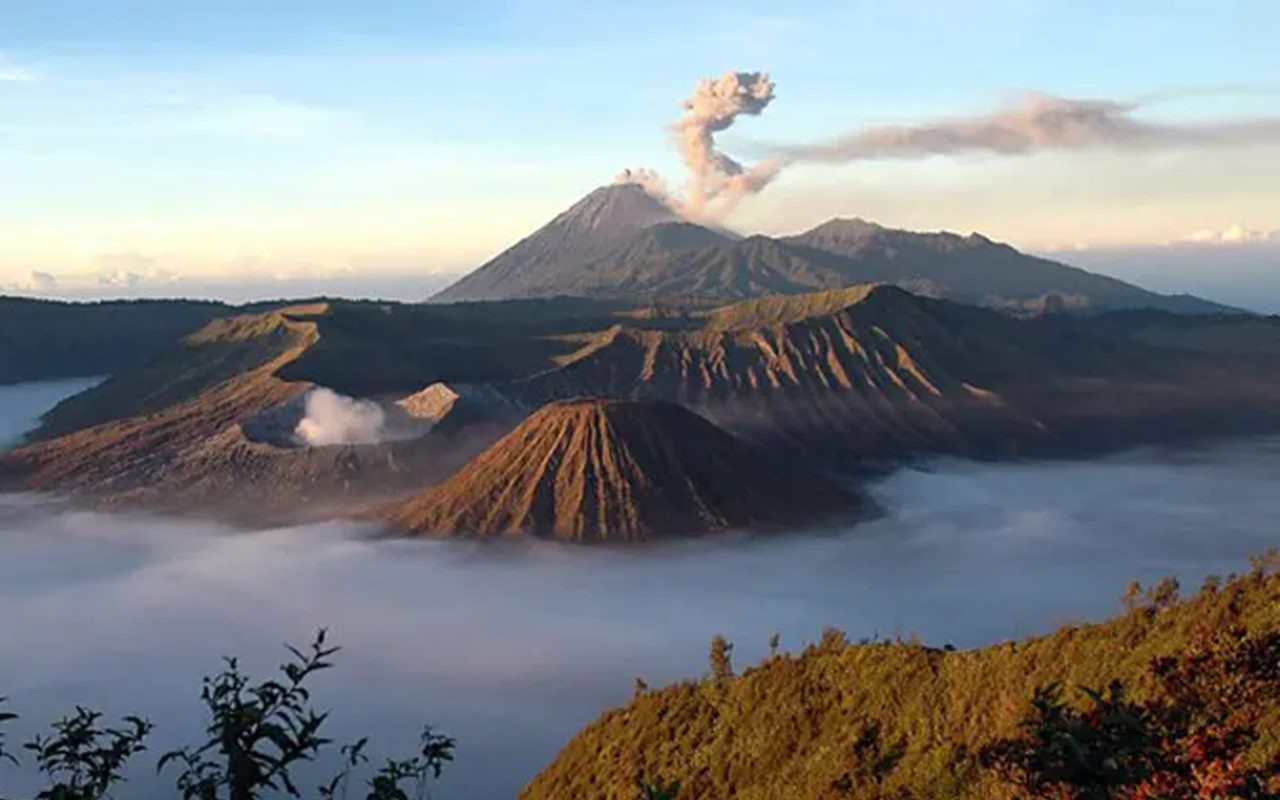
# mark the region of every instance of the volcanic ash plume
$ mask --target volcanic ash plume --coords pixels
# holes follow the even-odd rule
[[[683,196],[674,196],[657,173],[649,169],[627,169],[618,175],[616,182],[636,184],[685,215],[696,218],[718,218],[729,212],[742,197],[759,191],[771,181],[778,171],[778,160],[771,159],[748,168],[715,147],[715,135],[731,127],[739,115],[759,115],[774,98],[774,85],[765,72],[731,72],[717,78],[707,78],[700,81],[689,98],[682,103],[685,113],[671,128],[678,150],[691,173]]]
[[[687,113],[673,126],[680,152],[691,173],[687,188],[686,203],[695,211],[717,203],[726,212],[742,197],[761,190],[776,175],[778,164],[772,160],[747,168],[715,147],[714,135],[732,126],[741,114],[759,115],[774,98],[774,84],[764,72],[730,72],[718,79],[703,79],[683,105]]]
[[[1010,156],[1050,151],[1108,149],[1134,152],[1189,147],[1233,147],[1280,142],[1280,117],[1259,117],[1220,121],[1158,122],[1142,118],[1141,112],[1154,103],[1188,94],[1187,89],[1130,100],[1076,99],[1041,93],[1030,94],[1019,104],[966,117],[941,118],[910,124],[867,126],[815,143],[781,144],[766,149],[772,157],[749,168],[716,148],[715,135],[731,127],[741,114],[759,115],[774,98],[774,85],[763,72],[730,72],[717,79],[703,79],[683,105],[686,114],[671,127],[678,149],[691,173],[683,196],[674,196],[653,170],[625,170],[617,181],[637,184],[687,217],[714,220],[730,212],[742,197],[762,190],[782,168],[803,163],[840,163],[980,154]],[[1238,93],[1233,87],[1209,87],[1194,94]]]
[[[821,143],[778,147],[773,150],[786,162],[847,162],[886,159],[909,159],[970,153],[1017,155],[1053,150],[1077,150],[1095,148],[1146,150],[1194,146],[1236,146],[1280,140],[1280,119],[1264,118],[1212,122],[1160,123],[1143,120],[1135,114],[1151,102],[1074,99],[1039,93],[1030,95],[1019,105],[971,117],[942,119],[909,125],[873,126],[851,131]]]

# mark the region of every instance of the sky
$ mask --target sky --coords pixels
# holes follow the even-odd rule
[[[549,0],[509,2],[161,2],[149,0],[0,0],[0,291],[59,296],[157,294],[247,295],[331,290],[354,294],[421,296],[501,250],[625,167],[654,167],[677,186],[686,176],[669,131],[697,80],[735,70],[767,70],[777,96],[759,116],[745,116],[716,139],[720,148],[749,163],[768,156],[770,144],[808,145],[860,128],[985,115],[1035,94],[1142,104],[1133,114],[1147,123],[1178,126],[1280,118],[1280,5],[1269,0],[870,2],[660,0],[638,3]],[[975,152],[788,166],[767,188],[740,203],[723,222],[744,232],[795,233],[835,216],[859,216],[897,227],[973,231],[1171,291],[1194,289],[1228,301],[1257,300],[1258,285],[1280,296],[1280,139],[1256,136],[1222,145],[1053,149],[1020,154]]]

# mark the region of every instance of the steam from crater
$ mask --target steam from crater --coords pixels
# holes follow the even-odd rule
[[[321,446],[347,444],[375,444],[383,440],[386,414],[378,404],[341,395],[329,389],[321,387],[314,389],[306,396],[304,417],[298,422],[294,432],[299,439],[311,446]]]

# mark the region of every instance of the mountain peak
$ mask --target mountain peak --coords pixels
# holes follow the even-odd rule
[[[597,399],[552,402],[534,413],[512,432],[461,469],[453,478],[394,508],[388,515],[393,525],[418,534],[487,537],[526,534],[579,541],[627,541],[791,522],[803,517],[854,507],[854,499],[834,483],[778,464],[699,415],[671,403]]]
[[[645,229],[657,224],[683,220],[671,208],[635,183],[617,183],[596,188],[532,234],[433,297],[437,301],[492,300],[552,293],[558,278],[623,246]]]
[[[681,219],[667,204],[654,197],[641,186],[634,183],[617,183],[596,188],[563,212],[553,221],[580,222],[591,228],[606,227],[638,230],[660,222],[677,221]]]

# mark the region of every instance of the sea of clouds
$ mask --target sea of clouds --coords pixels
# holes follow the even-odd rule
[[[1094,462],[987,464],[947,461],[897,472],[872,487],[886,516],[863,525],[759,538],[724,537],[645,548],[594,550],[540,543],[497,547],[458,543],[375,540],[373,527],[335,523],[245,532],[211,522],[81,511],[32,494],[0,496],[0,692],[23,717],[9,735],[12,744],[79,702],[115,714],[141,712],[157,722],[151,753],[125,793],[141,800],[171,796],[170,784],[153,776],[149,759],[168,746],[197,741],[203,724],[198,707],[199,678],[217,669],[221,655],[240,654],[249,670],[264,675],[285,657],[281,642],[303,643],[321,625],[344,647],[336,667],[316,681],[317,701],[334,709],[331,734],[340,741],[371,733],[373,754],[407,753],[422,722],[431,722],[459,740],[458,756],[436,798],[509,798],[574,732],[607,707],[627,701],[637,675],[655,686],[703,672],[709,638],[720,632],[735,641],[739,666],[762,657],[772,632],[796,650],[830,624],[846,629],[852,638],[919,634],[927,643],[972,646],[1047,630],[1060,623],[1111,615],[1127,580],[1177,575],[1192,588],[1207,574],[1243,569],[1246,557],[1280,542],[1280,439],[1262,439],[1132,453]],[[0,387],[0,412],[30,420],[13,387]],[[29,775],[1,765],[0,782],[10,794],[30,788]]]

